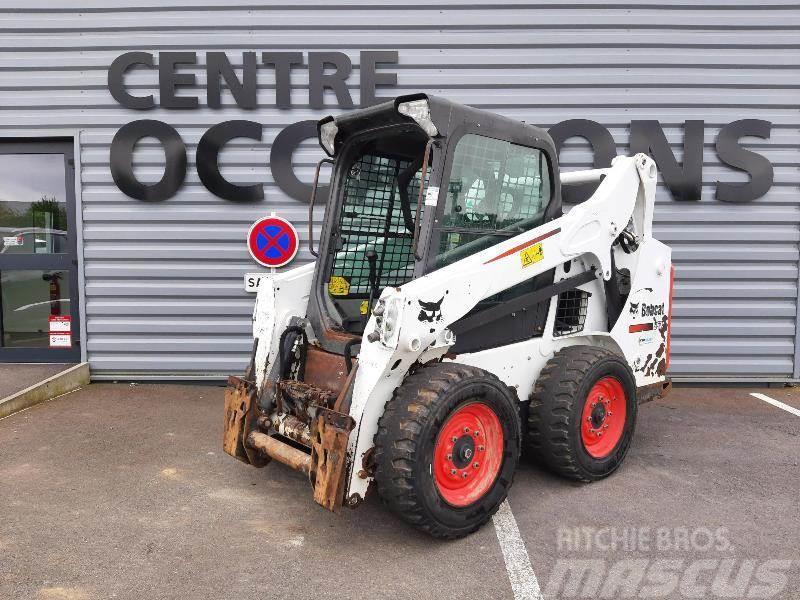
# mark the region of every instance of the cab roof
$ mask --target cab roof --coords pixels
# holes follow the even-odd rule
[[[556,153],[553,140],[544,129],[494,113],[454,102],[441,97],[422,93],[400,96],[392,100],[366,108],[354,110],[337,116],[328,116],[318,122],[318,132],[325,123],[333,121],[338,129],[334,142],[334,155],[338,154],[339,149],[353,135],[398,125],[416,124],[415,120],[399,112],[398,105],[417,100],[427,100],[430,112],[430,118],[438,132],[435,138],[446,138],[465,130],[527,146],[539,147],[548,151],[555,162]]]

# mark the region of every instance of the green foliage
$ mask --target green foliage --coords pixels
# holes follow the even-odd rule
[[[67,231],[67,217],[65,204],[57,202],[55,197],[42,196],[38,201],[31,203],[23,213],[14,212],[7,206],[0,203],[0,226],[6,227],[25,228],[31,227],[40,228],[49,228],[63,231]]]

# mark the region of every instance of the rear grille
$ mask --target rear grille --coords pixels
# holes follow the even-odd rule
[[[553,332],[553,337],[558,337],[577,333],[583,331],[588,305],[588,299],[591,294],[585,290],[576,289],[564,292],[560,294],[559,293]]]

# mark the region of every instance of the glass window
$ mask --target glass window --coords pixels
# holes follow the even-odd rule
[[[342,247],[334,255],[329,288],[331,296],[367,298],[369,294],[369,266],[366,254],[368,250],[376,251],[376,287],[378,291],[387,286],[399,286],[413,279],[414,260],[411,250],[417,201],[419,192],[422,158],[412,159],[398,156],[380,155],[368,151],[356,157],[350,165],[344,180],[342,209],[338,224]]]
[[[540,224],[551,195],[550,173],[546,155],[540,150],[474,134],[467,134],[458,141],[454,154],[451,172],[447,188],[447,199],[440,227],[441,237],[435,267],[441,267],[471,255]]]
[[[39,154],[0,154],[0,254],[50,254],[67,252],[67,221],[64,154]]]
[[[70,316],[70,306],[69,273],[65,271],[35,270],[7,270],[0,273],[0,300],[2,323],[2,347],[49,347],[49,321],[51,316]]]

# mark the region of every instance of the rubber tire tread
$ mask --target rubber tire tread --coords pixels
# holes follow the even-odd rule
[[[525,445],[525,455],[548,470],[564,478],[588,483],[607,477],[620,466],[629,448],[635,424],[637,405],[635,398],[635,380],[628,364],[622,357],[611,351],[594,346],[578,345],[563,348],[555,353],[542,370],[530,398]],[[581,416],[584,398],[580,391],[591,371],[603,370],[604,365],[618,370],[621,366],[628,375],[627,381],[622,381],[628,400],[627,422],[622,445],[606,463],[601,472],[593,472],[584,467],[587,462],[596,462],[585,451],[580,438]],[[577,456],[578,451],[585,454],[581,458]]]
[[[475,367],[449,362],[425,366],[408,376],[396,390],[391,400],[386,404],[375,439],[375,479],[380,499],[390,510],[415,528],[435,537],[445,539],[461,538],[474,532],[487,522],[498,509],[512,484],[521,449],[521,428],[514,394],[493,374]],[[507,478],[498,477],[493,487],[484,495],[485,499],[497,489],[501,489],[500,498],[476,520],[465,522],[463,528],[455,529],[443,525],[433,517],[423,501],[418,464],[424,433],[449,393],[457,384],[468,385],[470,381],[484,382],[488,381],[504,390],[513,414],[513,464],[501,466],[501,472],[511,470]]]

